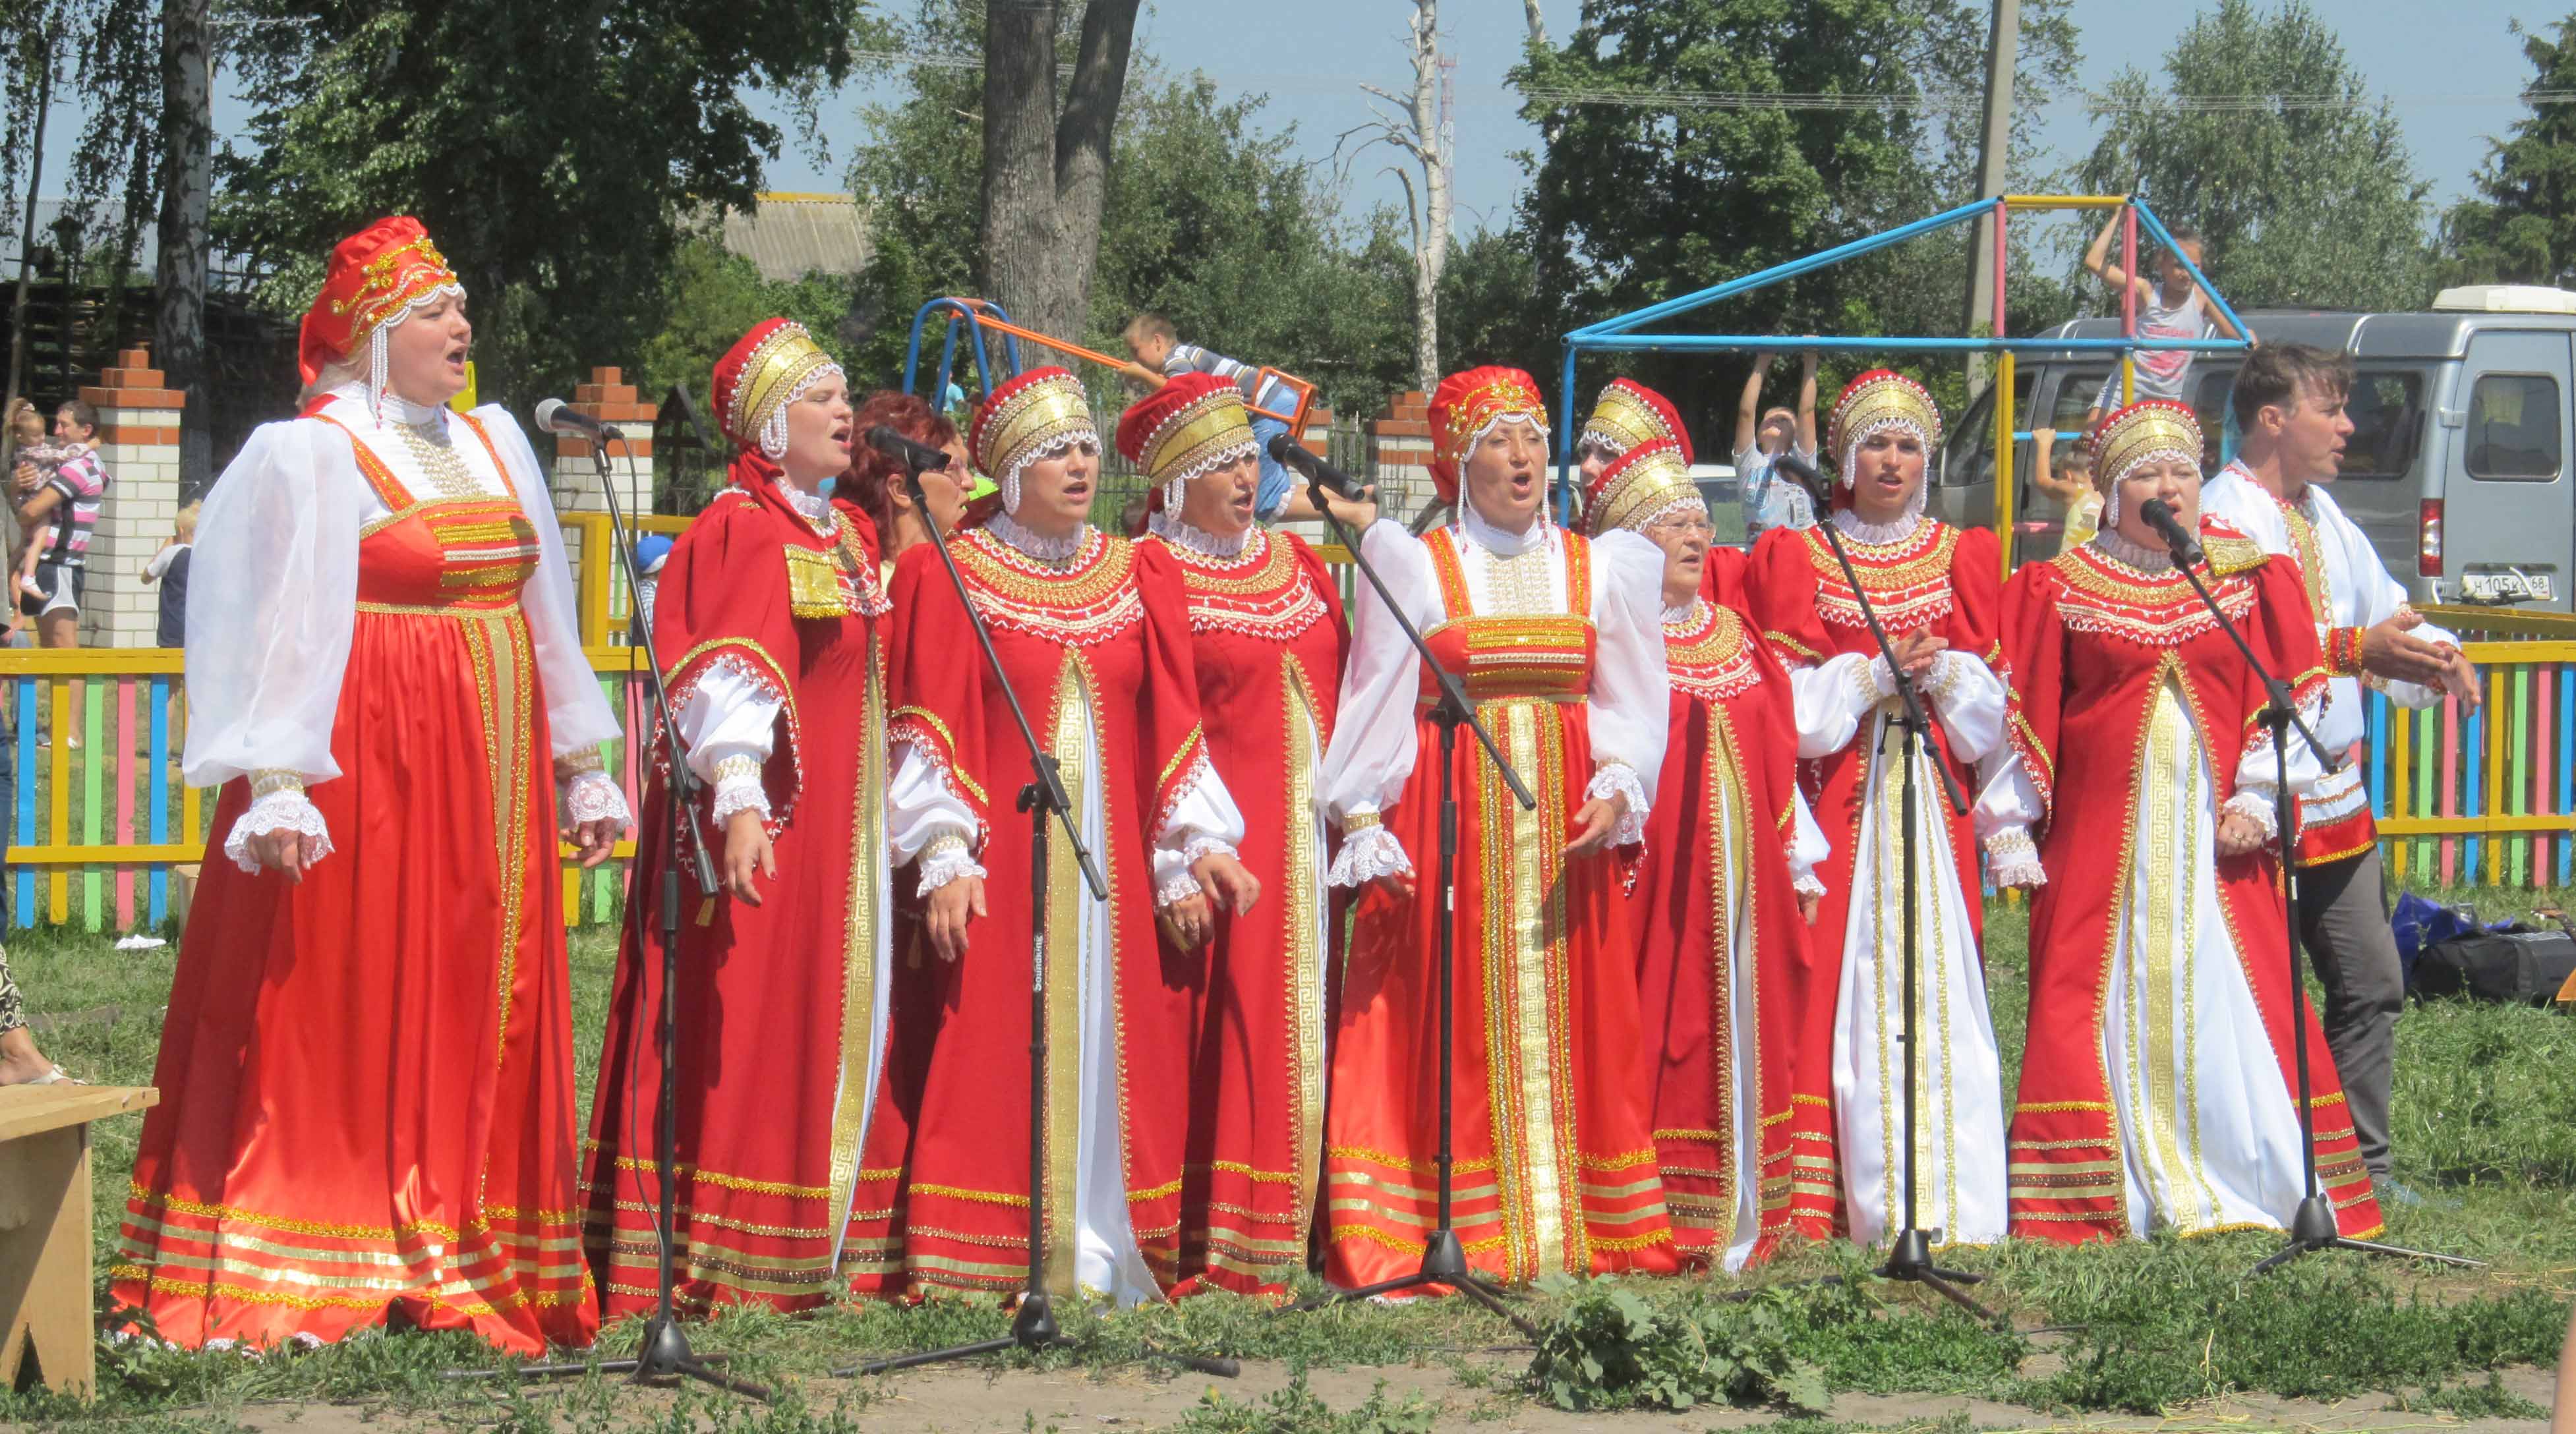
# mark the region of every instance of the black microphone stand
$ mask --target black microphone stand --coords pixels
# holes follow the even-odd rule
[[[1453,1127],[1455,871],[1459,818],[1454,789],[1454,757],[1459,728],[1471,731],[1524,810],[1535,810],[1536,800],[1508,763],[1477,716],[1458,678],[1443,667],[1362,551],[1360,541],[1328,506],[1324,484],[1309,470],[1310,499],[1406,637],[1441,695],[1429,715],[1439,730],[1438,971],[1438,1067],[1437,1226],[1427,1237],[1420,1265],[1413,1273],[1294,1304],[1293,1311],[1437,1286],[1455,1289],[1515,1326],[1535,1342],[1541,1335],[1535,1323],[1505,1305],[1500,1288],[1470,1268],[1453,1223]]]
[[[907,487],[977,639],[984,663],[1027,751],[1032,779],[1019,793],[1016,808],[1028,814],[1031,881],[1029,1100],[1029,1214],[1025,1250],[1028,1274],[1009,1336],[864,1362],[833,1371],[833,1378],[848,1378],[1017,1349],[1037,1352],[1074,1343],[1063,1335],[1046,1283],[1045,1100],[1049,1056],[1046,1016],[1049,960],[1045,919],[1049,886],[1047,830],[1051,819],[1060,824],[1092,900],[1106,903],[1110,890],[1082,839],[1056,760],[1039,745],[924,491],[918,455],[905,455]],[[1239,1372],[1235,1360],[1180,1355],[1148,1348],[1146,1354],[1175,1361],[1200,1372],[1230,1377]]]
[[[1893,719],[1902,730],[1900,807],[1902,1014],[1899,1041],[1905,1056],[1902,1090],[1904,1136],[1903,1225],[1891,1241],[1886,1262],[1874,1273],[1888,1280],[1921,1284],[1982,1319],[2000,1325],[2003,1319],[1965,1293],[1959,1286],[1983,1282],[1984,1275],[1938,1266],[1931,1256],[1932,1237],[1918,1225],[1917,1172],[1917,1134],[1919,1093],[1917,1013],[1919,983],[1916,758],[1931,728],[1912,677],[1899,663],[1870,598],[1851,561],[1844,540],[1830,516],[1829,493],[1819,501],[1829,514],[1815,526],[1825,535],[1891,677],[1902,709]],[[1965,794],[1948,763],[1936,758],[1931,764],[1940,777],[1950,810],[1963,815],[1968,809]]]
[[[577,1377],[592,1372],[629,1373],[637,1384],[690,1378],[765,1402],[773,1398],[767,1387],[728,1376],[713,1367],[727,1357],[695,1355],[676,1315],[673,1194],[676,1181],[677,1033],[678,938],[681,927],[681,871],[686,868],[703,897],[712,898],[719,889],[714,865],[695,814],[701,783],[687,764],[664,676],[653,656],[634,549],[609,470],[607,434],[593,434],[592,450],[610,521],[612,543],[636,607],[630,614],[630,657],[640,654],[652,695],[658,747],[668,773],[670,851],[659,877],[656,902],[661,988],[656,1034],[660,1062],[656,1148],[658,1191],[655,1231],[659,1245],[656,1312],[648,1318],[636,1356],[596,1362],[525,1365],[510,1371],[450,1371],[448,1378],[480,1378],[503,1372],[537,1378]],[[630,888],[625,917],[640,934],[643,908]]]
[[[2286,752],[2293,730],[2328,774],[2341,767],[2297,712],[2290,689],[2266,668],[2229,615],[2216,603],[2186,555],[2198,558],[2197,546],[2183,541],[2188,535],[2177,531],[2166,538],[2176,566],[2266,691],[2266,705],[2258,719],[2271,734],[2275,757],[2274,844],[2283,882],[2283,917],[2291,992],[2296,1099],[2302,1136],[2304,1195],[2295,1211],[2284,1246],[2252,1267],[2248,1275],[2262,1274],[2309,1253],[2332,1249],[2429,1261],[2465,1268],[2484,1267],[2481,1261],[2344,1237],[2340,1232],[2332,1201],[2320,1190],[2315,1144],[2311,1067],[2307,1029],[2310,1012],[2304,981],[2304,960],[2296,909],[2295,800],[2288,785]]]

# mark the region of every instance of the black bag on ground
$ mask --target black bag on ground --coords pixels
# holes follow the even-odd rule
[[[2576,967],[2576,937],[2555,929],[2533,931],[2468,933],[2434,943],[2425,950],[2414,971],[2414,992],[2421,998],[2464,996],[2474,999],[2537,1005],[2550,1004]]]

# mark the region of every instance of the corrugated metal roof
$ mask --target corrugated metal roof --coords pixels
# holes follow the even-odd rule
[[[868,260],[869,248],[865,227],[853,195],[846,193],[763,193],[754,211],[728,210],[723,218],[722,239],[727,250],[750,259],[766,280],[792,281],[814,272],[837,276],[856,275]]]

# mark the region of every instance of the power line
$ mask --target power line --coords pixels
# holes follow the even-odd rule
[[[1782,110],[1948,112],[1977,110],[1981,97],[1969,92],[1922,92],[1904,95],[1736,91],[1631,90],[1535,88],[1523,92],[1528,100],[1544,105],[1629,107],[1676,111],[1719,110]],[[2118,113],[2238,113],[2369,108],[2383,102],[2402,107],[2523,104],[2536,107],[2576,102],[2576,89],[2534,90],[2508,94],[2438,94],[2374,97],[2336,93],[2118,96],[2081,92],[2039,101],[2039,105],[2081,103],[2096,111]]]

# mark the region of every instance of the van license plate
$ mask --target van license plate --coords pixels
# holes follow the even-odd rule
[[[2463,597],[2471,603],[2488,604],[2533,601],[2544,602],[2552,600],[2552,582],[2549,573],[2508,572],[2464,573],[2462,584]]]

